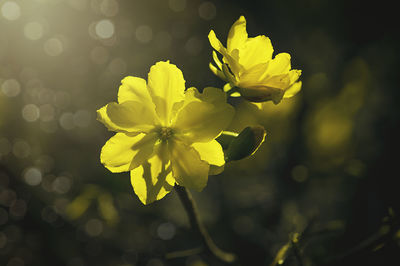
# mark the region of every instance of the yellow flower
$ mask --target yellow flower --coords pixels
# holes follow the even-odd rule
[[[108,129],[117,133],[106,142],[101,151],[100,160],[113,173],[130,171],[131,183],[136,194],[144,204],[148,204],[163,197],[173,189],[174,183],[201,191],[207,183],[210,166],[222,167],[225,163],[222,147],[215,139],[233,118],[234,111],[233,107],[226,103],[226,97],[224,92],[215,88],[205,88],[203,93],[199,93],[196,88],[190,88],[185,91],[185,81],[181,71],[174,65],[167,62],[159,62],[152,66],[148,75],[148,82],[141,78],[129,76],[123,79],[118,94],[118,103],[112,102],[98,110],[98,120],[104,124]]]
[[[284,98],[288,98],[294,96],[301,88],[301,81],[297,81],[301,74],[301,70],[291,70],[290,54],[286,53],[281,53],[272,58],[273,48],[270,39],[263,35],[249,38],[246,29],[246,20],[242,15],[232,26],[229,32],[226,49],[217,38],[213,30],[211,30],[208,36],[211,46],[223,56],[221,63],[215,51],[213,51],[213,57],[215,64],[210,63],[210,68],[213,73],[230,84],[227,88],[237,87],[241,96],[250,101],[255,102],[262,102],[272,100],[276,105]]]

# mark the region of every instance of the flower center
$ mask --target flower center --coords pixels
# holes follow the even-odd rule
[[[173,135],[173,131],[172,128],[166,127],[161,127],[159,131],[159,137],[162,141],[166,141],[167,140]]]

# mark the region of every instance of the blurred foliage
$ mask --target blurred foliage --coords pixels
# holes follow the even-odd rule
[[[224,41],[230,26],[241,14],[247,17],[249,36],[264,34],[270,37],[276,53],[289,52],[292,56],[292,67],[302,70],[303,89],[299,94],[276,105],[265,103],[259,108],[236,97],[229,102],[238,110],[229,131],[239,132],[250,125],[263,125],[267,133],[265,142],[252,157],[229,163],[221,175],[211,176],[204,192],[194,194],[204,221],[216,244],[239,255],[238,265],[271,265],[280,253],[285,255],[284,265],[300,265],[297,256],[290,247],[293,234],[300,234],[299,250],[303,265],[399,265],[399,189],[396,184],[398,163],[395,148],[399,146],[398,32],[394,5],[390,2],[328,1],[274,1],[132,0],[0,0],[0,265],[65,265],[70,266],[101,265],[190,265],[222,265],[199,252],[200,242],[191,232],[181,204],[174,192],[149,206],[143,206],[133,193],[128,174],[111,174],[99,163],[100,148],[111,135],[95,118],[95,110],[114,99],[121,79],[128,75],[146,78],[150,66],[161,60],[170,60],[182,70],[188,87],[224,86],[208,69],[212,50],[206,36],[212,27]],[[188,249],[192,251],[177,256],[175,252]]]

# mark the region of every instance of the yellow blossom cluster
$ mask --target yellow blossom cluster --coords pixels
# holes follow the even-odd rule
[[[224,167],[226,160],[237,160],[253,154],[265,139],[265,129],[258,127],[248,127],[240,134],[228,135],[235,139],[225,153],[220,143],[216,140],[230,124],[234,114],[234,109],[227,101],[227,90],[236,88],[243,98],[253,102],[272,101],[277,104],[283,99],[294,95],[301,89],[301,82],[298,81],[301,71],[291,69],[289,53],[281,53],[272,58],[273,49],[269,38],[262,36],[248,38],[246,30],[246,21],[242,15],[233,25],[228,36],[227,49],[222,45],[211,29],[208,37],[212,47],[224,57],[219,61],[217,54],[213,52],[214,64],[210,64],[211,71],[228,83],[224,90],[211,87],[204,88],[201,93],[194,87],[186,89],[184,76],[179,68],[167,61],[161,61],[151,67],[147,80],[131,76],[124,78],[118,92],[118,101],[109,103],[97,111],[99,121],[116,134],[108,140],[101,150],[100,159],[103,165],[113,173],[130,171],[132,187],[143,204],[148,204],[162,198],[172,190],[175,184],[200,191],[206,186],[209,174],[219,173]]]

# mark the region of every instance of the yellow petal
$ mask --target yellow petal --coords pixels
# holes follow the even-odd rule
[[[289,73],[290,85],[286,90],[284,96],[284,98],[288,98],[292,97],[298,93],[301,89],[302,85],[302,82],[298,80],[300,76],[302,71],[300,70],[291,70]]]
[[[161,199],[173,189],[175,183],[175,179],[173,178],[170,163],[162,160],[156,155],[147,161],[141,166],[132,170],[131,173],[131,183],[135,193],[143,204],[149,204],[157,200]]]
[[[239,62],[230,54],[228,52],[216,36],[214,31],[212,30],[211,30],[208,36],[209,41],[212,47],[221,54],[223,55],[223,61],[228,64],[230,68],[234,75],[238,75],[240,70]]]
[[[136,77],[129,76],[124,78],[121,82],[121,86],[119,87],[118,96],[118,103],[122,103],[126,101],[134,101],[142,103],[151,103],[151,99],[147,86],[146,82],[144,79]]]
[[[298,93],[301,90],[302,82],[300,81],[297,82],[292,85],[292,86],[287,89],[284,95],[284,98],[288,98],[292,97]]]
[[[259,83],[262,86],[270,87],[272,88],[276,88],[284,90],[290,86],[290,77],[288,73],[284,73],[286,74],[281,74],[268,77],[263,80]]]
[[[209,33],[208,38],[211,45],[214,49],[223,55],[227,54],[226,49],[219,40],[216,36],[215,32],[212,29]]]
[[[227,82],[228,81],[223,72],[215,67],[212,63],[209,63],[209,67],[212,72],[218,77],[223,80]]]
[[[196,142],[209,142],[218,136],[222,130],[224,130],[230,123],[234,114],[234,108],[229,104],[222,102],[218,104],[214,104],[207,102],[191,102],[182,108],[178,113],[174,127],[176,130],[176,135],[181,138],[191,143]]]
[[[228,64],[223,64],[222,67],[222,71],[226,79],[223,79],[230,83],[234,86],[238,85],[237,84],[237,81],[239,76],[239,72],[238,71],[236,72],[232,71],[232,67],[231,69]]]
[[[243,44],[239,50],[239,63],[246,69],[251,67],[260,63],[264,63],[272,59],[273,48],[270,39],[263,35],[252,38],[248,38],[246,42]]]
[[[220,166],[224,165],[225,163],[223,150],[221,146],[216,140],[213,140],[209,142],[200,142],[194,143],[191,145],[199,154],[201,159],[211,165]]]
[[[226,93],[225,93],[220,89],[212,87],[208,87],[204,88],[202,93],[198,93],[200,92],[194,87],[190,87],[192,88],[188,88],[185,92],[185,97],[184,101],[179,104],[174,105],[174,113],[176,114],[180,112],[180,110],[190,103],[195,102],[202,102],[202,101],[211,103],[217,105],[222,104],[226,104]],[[172,124],[174,125],[176,124],[176,120],[179,116],[175,116]]]
[[[302,72],[301,70],[297,70],[293,69],[294,70],[290,70],[289,73],[290,84],[294,84],[299,78],[300,77]]]
[[[184,143],[178,140],[174,140],[169,142],[168,146],[169,150],[173,176],[178,184],[185,187],[195,189],[200,191],[206,186],[208,179],[208,175],[210,166],[206,162],[201,160],[199,155],[195,149]]]
[[[107,114],[107,105],[106,105],[97,110],[97,120],[104,124],[110,132],[111,131],[116,131],[127,132],[127,131],[122,129],[112,122]]]
[[[266,63],[262,63],[252,66],[251,68],[247,69],[241,74],[239,84],[240,87],[245,88],[257,85],[268,76],[267,68],[268,69],[269,62],[264,62]]]
[[[214,51],[212,53],[213,59],[216,65],[219,69],[220,70],[222,70],[222,64],[218,57],[217,53]]]
[[[185,102],[188,103],[195,101],[199,102],[203,101],[215,104],[226,104],[227,96],[226,98],[226,93],[222,90],[218,88],[212,87],[208,87],[204,88],[202,93],[198,93],[200,92],[194,87],[189,87],[185,92]]]
[[[256,102],[252,102],[250,103],[257,107],[258,110],[263,110],[263,103]]]
[[[191,87],[187,89],[184,94],[184,100],[178,103],[175,103],[172,110],[172,120],[171,125],[174,125],[176,121],[177,116],[176,114],[183,108],[188,104],[194,101],[198,101],[197,102],[201,101],[199,98],[200,93],[198,91],[195,87]]]
[[[134,136],[130,136],[124,133],[117,133],[106,142],[101,151],[100,158],[101,162],[106,168],[115,173],[129,171],[137,167],[142,163],[148,158],[150,157],[153,152],[154,146],[157,139],[156,133],[146,134],[141,134]]]
[[[184,98],[185,82],[182,72],[174,65],[167,62],[159,62],[152,66],[148,75],[148,86],[150,94],[154,103],[156,107],[156,111],[162,122],[164,126],[169,126],[171,122],[172,114],[172,109],[175,103],[181,102]]]
[[[227,48],[230,53],[233,49],[236,49],[243,45],[246,41],[248,39],[248,35],[246,29],[246,21],[244,17],[245,16],[241,16],[232,26],[229,32],[227,42]]]
[[[270,61],[268,68],[268,73],[270,76],[275,75],[283,74],[284,73],[288,73],[291,67],[291,63],[290,62],[291,58],[289,54],[287,53],[281,53],[277,55],[276,55],[274,59]]]
[[[153,111],[146,105],[142,103],[138,102],[131,101],[127,101],[120,104],[113,102],[108,104],[97,111],[97,119],[105,125],[108,129],[112,131],[127,132],[136,133],[147,132],[151,131],[154,127],[156,119]]]
[[[216,105],[222,104],[226,104],[226,98],[227,100],[226,93],[223,92],[223,90],[213,87],[207,87],[205,88],[204,88],[202,93],[200,94],[198,94],[198,98],[202,100],[203,101],[215,104]]]

